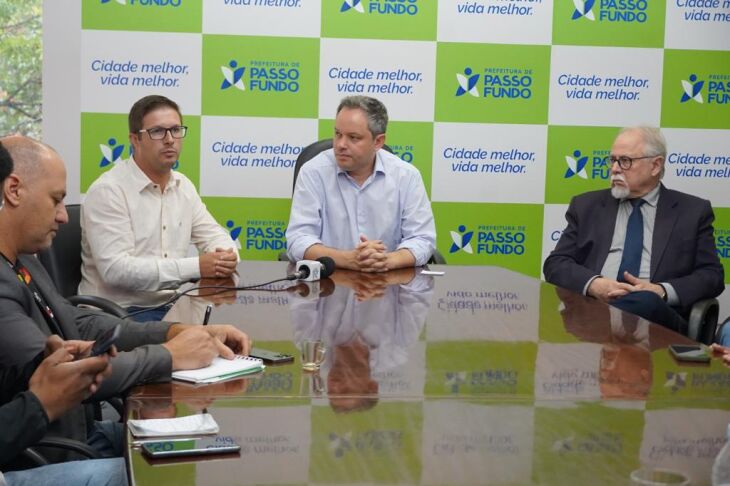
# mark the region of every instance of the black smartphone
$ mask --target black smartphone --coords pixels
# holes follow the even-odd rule
[[[707,347],[703,345],[683,345],[675,344],[669,346],[669,351],[678,361],[699,362],[709,362],[711,358]]]
[[[231,437],[221,436],[214,436],[214,437],[146,442],[142,444],[142,453],[151,458],[167,458],[189,456],[234,453],[240,451],[240,446]]]
[[[121,325],[117,323],[117,325],[103,333],[95,342],[92,348],[90,356],[99,356],[109,351],[111,347],[116,341],[118,339],[121,332]]]
[[[292,355],[281,353],[274,351],[253,347],[249,352],[249,356],[261,359],[267,364],[281,364],[293,362],[294,358]]]

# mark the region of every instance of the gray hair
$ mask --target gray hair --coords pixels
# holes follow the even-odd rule
[[[355,95],[357,96],[349,96],[342,99],[337,109],[337,115],[343,108],[354,109],[360,109],[364,111],[368,120],[368,129],[374,137],[386,132],[388,117],[387,111],[383,103],[376,99],[371,97]]]
[[[638,132],[644,144],[644,153],[641,155],[650,156],[661,156],[666,162],[667,148],[666,139],[659,129],[659,128],[647,126],[637,126],[635,127],[627,127],[620,130],[619,135],[628,132]],[[665,170],[664,162],[663,162],[660,178],[663,178]]]

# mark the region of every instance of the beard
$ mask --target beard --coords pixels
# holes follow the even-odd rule
[[[614,198],[619,199],[623,199],[627,198],[630,194],[630,189],[625,185],[612,185],[611,190],[611,194]],[[611,177],[611,181],[620,181],[626,184],[626,181],[623,175],[618,174]]]

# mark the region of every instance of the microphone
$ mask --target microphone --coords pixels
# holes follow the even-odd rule
[[[316,281],[330,276],[335,271],[335,264],[332,258],[324,256],[319,258],[315,261],[311,260],[301,260],[296,263],[296,270],[293,274],[286,276],[290,280]]]

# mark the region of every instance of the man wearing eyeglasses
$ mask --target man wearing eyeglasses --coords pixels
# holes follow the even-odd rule
[[[583,194],[573,198],[566,214],[568,224],[554,250],[546,260],[543,269],[547,281],[561,287],[580,292],[685,334],[690,309],[695,302],[719,295],[724,289],[724,271],[716,252],[712,226],[714,215],[709,201],[666,188],[660,181],[664,174],[666,143],[659,129],[644,127],[622,129],[611,148],[611,188]]]
[[[173,170],[179,159],[186,131],[178,105],[166,97],[153,95],[144,97],[135,103],[129,114],[129,138],[133,151],[132,157],[117,164],[93,183],[86,194],[81,213],[82,237],[82,279],[78,292],[106,297],[134,312],[163,303],[182,282],[199,278],[226,278],[232,275],[239,260],[233,240],[208,212],[191,181],[181,173]],[[164,307],[137,314],[136,320],[160,320],[168,309]],[[187,257],[189,245],[194,244],[202,254],[194,257]]]

